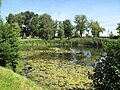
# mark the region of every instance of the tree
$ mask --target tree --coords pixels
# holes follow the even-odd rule
[[[43,39],[49,40],[53,39],[54,35],[54,28],[55,30],[54,26],[55,24],[50,15],[46,14],[42,14],[39,19],[40,21],[40,25],[38,33],[38,36],[42,38]]]
[[[27,36],[27,37],[29,36],[33,36],[31,37],[37,36],[41,38],[49,40],[53,38],[54,38],[56,30],[55,32],[55,23],[52,19],[50,15],[46,14],[39,15],[37,14],[32,13],[34,12],[27,11],[26,12],[22,12],[18,14],[13,15],[11,12],[8,16],[9,17],[6,17],[7,22],[12,26],[17,27],[18,27],[19,24],[20,30],[20,36],[23,38]],[[18,22],[18,26],[17,24]]]
[[[111,39],[114,37],[114,33],[113,35],[112,30],[109,35],[110,40]]]
[[[75,21],[74,21],[76,24],[76,31],[79,32],[80,32],[80,34],[81,38],[83,33],[86,29],[87,21],[87,17],[84,15],[76,15],[75,17]]]
[[[11,12],[8,16],[9,17],[6,17],[7,22],[12,26],[13,23],[18,23],[18,24],[20,28],[20,34],[22,37],[23,39],[24,35],[26,36],[30,36],[32,31],[30,27],[29,26],[32,19],[34,15],[34,13],[29,11],[25,11],[27,12],[22,12],[18,14],[13,15]],[[23,28],[23,26],[24,26],[24,27]]]
[[[106,31],[105,30],[105,28],[101,27],[99,23],[97,21],[93,22],[95,21],[91,21],[91,27],[90,25],[91,29],[91,32],[94,38],[95,37],[99,37],[100,36],[100,32]]]
[[[91,32],[93,36],[93,37],[97,37],[97,36],[99,25],[97,21],[96,22],[92,21],[91,24]]]
[[[64,37],[64,26],[62,21],[59,21],[58,24],[58,37],[60,37],[61,41]]]
[[[15,20],[15,16],[11,13],[7,16],[9,17],[6,17],[7,22],[11,25],[11,24],[15,22],[14,18]]]
[[[71,37],[72,35],[73,26],[70,21],[71,20],[65,20],[64,22],[63,20],[64,30],[64,34],[67,39],[68,37],[68,41]]]
[[[24,35],[29,36],[31,35],[31,28],[29,27],[30,21],[31,23],[32,18],[34,15],[34,13],[29,11],[25,11],[27,12],[22,12],[16,16],[18,22],[21,28],[21,34],[22,38]],[[26,27],[21,27],[24,26]]]
[[[31,35],[32,37],[37,36],[39,35],[37,33],[40,26],[39,15],[37,14],[35,14],[32,18],[29,24],[29,27],[31,31]]]
[[[88,37],[89,36],[91,23],[88,21],[86,23],[86,32],[87,32],[86,36]]]
[[[2,4],[2,0],[0,0],[0,8]]]
[[[58,21],[56,20],[54,21],[53,32],[53,40],[56,36],[58,27]]]
[[[0,65],[3,66],[10,66],[15,72],[15,68],[18,60],[20,59],[18,51],[19,51],[19,48],[18,41],[16,33],[10,25],[11,24],[5,23],[7,24],[3,24],[2,20],[0,20]]]
[[[20,35],[21,29],[18,23],[15,18],[15,14],[14,16],[11,12],[8,16],[7,18],[6,16],[7,23],[9,23],[14,30],[19,37]]]
[[[119,35],[120,35],[120,23],[116,24],[119,26],[115,29],[117,30]]]
[[[1,8],[2,1],[3,0],[0,0],[0,6]]]

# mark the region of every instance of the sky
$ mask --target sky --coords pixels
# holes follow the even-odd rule
[[[107,30],[100,35],[103,36],[108,36],[111,31],[112,31],[114,35],[117,35],[117,30],[116,32],[117,24],[118,23],[120,23],[120,0],[2,0],[2,4],[1,11],[2,17],[5,21],[5,17],[9,15],[9,13],[17,14],[21,12],[27,11],[27,10],[35,12],[33,13],[41,14],[46,13],[50,15],[51,15],[52,19],[55,20],[60,20],[70,19],[74,25],[74,19],[75,15],[86,15],[89,21],[91,20],[98,21],[102,27],[103,27]]]

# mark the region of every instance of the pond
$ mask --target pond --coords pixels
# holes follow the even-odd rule
[[[63,90],[82,89],[88,89],[90,85],[92,82],[88,77],[88,72],[91,72],[92,70],[91,64],[92,66],[96,61],[96,60],[100,55],[102,53],[102,49],[100,48],[82,47],[49,47],[31,46],[27,46],[21,51],[24,59],[24,65],[22,70],[22,74],[39,84],[45,85],[46,86],[50,88],[48,89],[55,90]]]
[[[30,46],[32,47],[26,47],[23,52],[26,52],[27,54],[28,55],[30,52],[30,54],[33,53],[33,54],[28,56],[25,55],[24,54],[26,60],[27,59],[37,59],[35,58],[43,59],[41,58],[48,59],[53,59],[53,60],[57,59],[64,60],[68,60],[74,63],[74,64],[78,64],[86,66],[90,66],[94,64],[98,58],[102,53],[102,48],[92,47],[36,47],[38,46],[34,47]]]

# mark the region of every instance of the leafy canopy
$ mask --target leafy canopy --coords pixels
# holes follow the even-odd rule
[[[18,51],[19,51],[19,45],[17,35],[13,28],[9,25],[11,24],[6,23],[6,24],[3,23],[1,19],[0,21],[0,65],[3,66],[8,66],[14,70],[15,70],[16,65],[18,60],[20,59]]]

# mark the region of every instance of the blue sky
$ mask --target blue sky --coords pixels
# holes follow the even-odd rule
[[[119,21],[120,24],[120,0],[1,0],[3,1],[2,4],[1,11],[2,9],[2,14],[3,20],[10,13],[16,14],[21,12],[28,11],[26,10],[32,11],[39,14],[47,13],[51,15],[54,20],[61,20],[70,19],[73,23],[74,19],[74,16],[77,15],[85,14],[88,18],[88,20],[92,20],[97,21],[99,22],[101,26],[105,27],[106,31],[101,35],[105,36],[103,35],[108,35],[108,33],[112,31],[115,34],[113,35],[117,35],[117,31],[115,30]]]

